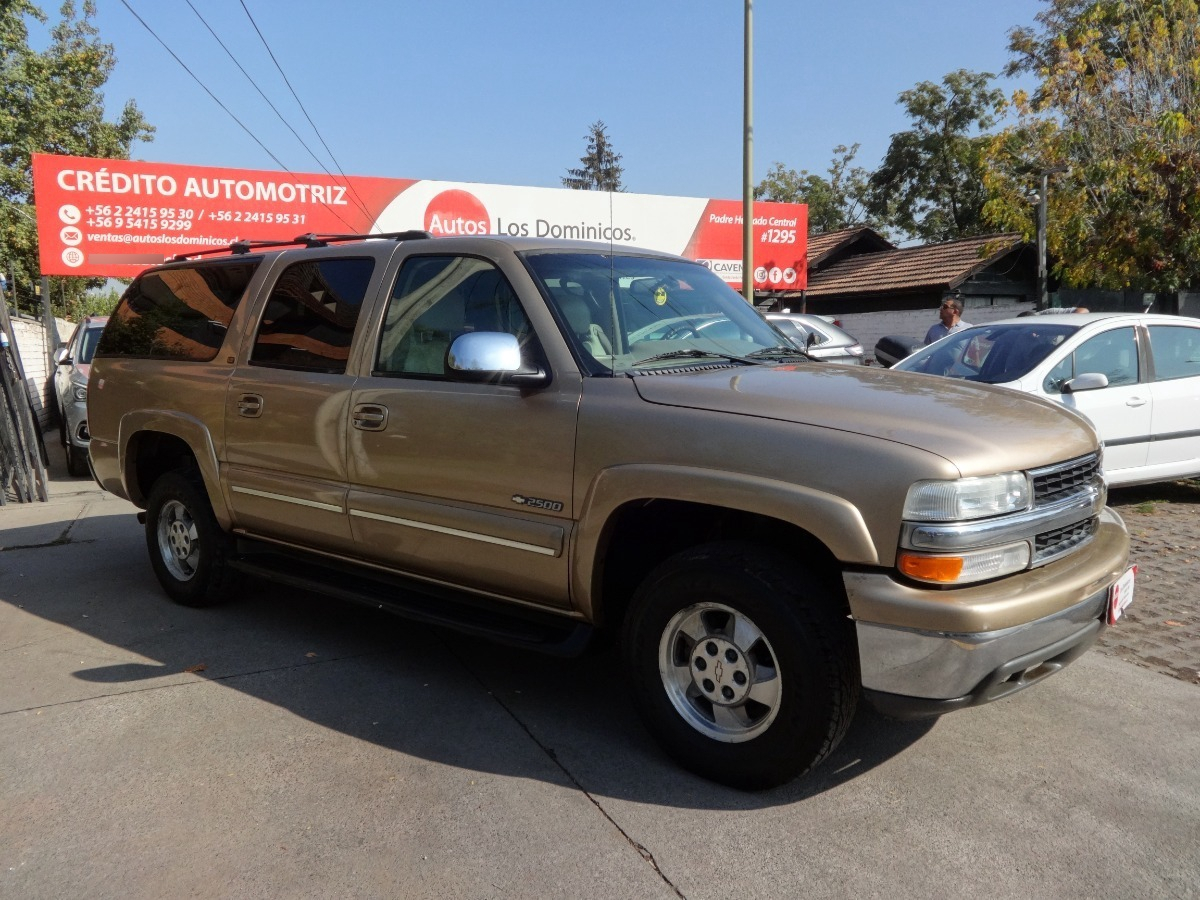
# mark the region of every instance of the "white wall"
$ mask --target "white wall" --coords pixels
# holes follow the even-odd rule
[[[14,316],[12,320],[13,329],[34,411],[40,427],[45,430],[54,422],[52,375],[47,359],[47,346],[44,323],[40,320]],[[59,319],[55,323],[62,341],[68,339],[74,327],[72,323]],[[56,348],[59,340],[58,335],[50,337],[50,351]]]

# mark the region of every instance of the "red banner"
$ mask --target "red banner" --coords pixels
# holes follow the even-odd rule
[[[663,250],[697,259],[733,286],[741,287],[742,209],[740,201],[419,180],[301,174],[34,154],[33,171],[42,275],[129,277],[170,257],[225,247],[238,240],[289,240],[303,234],[357,234],[424,229],[436,235],[487,234],[572,238]],[[801,204],[755,203],[754,208],[754,281],[757,289],[798,290],[806,286],[807,207]]]

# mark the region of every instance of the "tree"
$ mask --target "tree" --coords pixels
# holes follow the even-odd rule
[[[864,168],[851,165],[860,147],[857,143],[850,147],[840,145],[834,148],[828,179],[804,170],[798,171],[784,167],[782,163],[776,162],[765,178],[754,189],[754,198],[769,201],[807,204],[809,228],[813,234],[866,225],[883,231],[883,225],[867,211],[868,186],[870,175]]]
[[[1038,28],[1019,28],[1010,33],[1011,62],[1008,73],[1036,73],[1041,83],[1031,97],[1019,91],[1013,98],[1019,121],[995,137],[989,149],[989,217],[1006,227],[1033,233],[1033,214],[1028,196],[1043,169],[1066,166],[1049,191],[1047,241],[1056,274],[1068,285],[1167,292],[1200,284],[1200,11],[1194,0],[1047,0],[1050,7],[1037,15]]]
[[[85,0],[80,14],[72,0],[63,3],[60,10],[61,21],[51,30],[49,46],[41,53],[30,48],[27,21],[47,22],[45,13],[29,0],[5,0],[0,6],[0,244],[5,266],[15,278],[11,290],[25,292],[28,307],[32,300],[31,286],[39,275],[32,181],[31,153],[40,152],[127,160],[133,142],[151,140],[153,132],[132,100],[127,103],[115,123],[105,122],[103,88],[116,62],[113,46],[101,42],[93,22],[96,10],[92,0]],[[83,306],[82,293],[103,283],[103,279],[51,278],[51,294],[56,315]]]
[[[580,158],[581,167],[568,169],[568,174],[561,179],[563,185],[568,188],[582,190],[596,190],[618,192],[624,190],[621,180],[623,169],[619,164],[622,155],[613,151],[607,132],[607,125],[600,119],[590,126],[589,133],[584,137],[587,141],[587,149],[585,155]]]
[[[870,212],[909,236],[929,241],[941,241],[990,231],[982,213],[986,198],[982,152],[988,139],[981,134],[993,126],[1004,105],[1003,91],[989,87],[993,74],[957,70],[946,75],[940,85],[926,81],[900,94],[898,102],[904,106],[915,127],[893,135],[880,168],[870,178]]]

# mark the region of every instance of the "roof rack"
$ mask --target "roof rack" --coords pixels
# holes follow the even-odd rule
[[[168,258],[171,263],[205,256],[226,253],[237,255],[244,255],[256,250],[301,245],[307,248],[325,247],[332,243],[377,239],[401,241],[431,239],[435,236],[427,230],[408,230],[407,231],[360,234],[322,234],[310,233],[297,236],[289,240],[243,240],[235,241],[224,247],[178,254]]]

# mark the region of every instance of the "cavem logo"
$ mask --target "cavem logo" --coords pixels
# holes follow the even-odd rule
[[[441,192],[432,199],[427,206],[424,218],[424,228],[435,236],[463,236],[487,234],[491,232],[491,220],[488,212],[478,198],[466,191],[458,189],[452,189]]]

